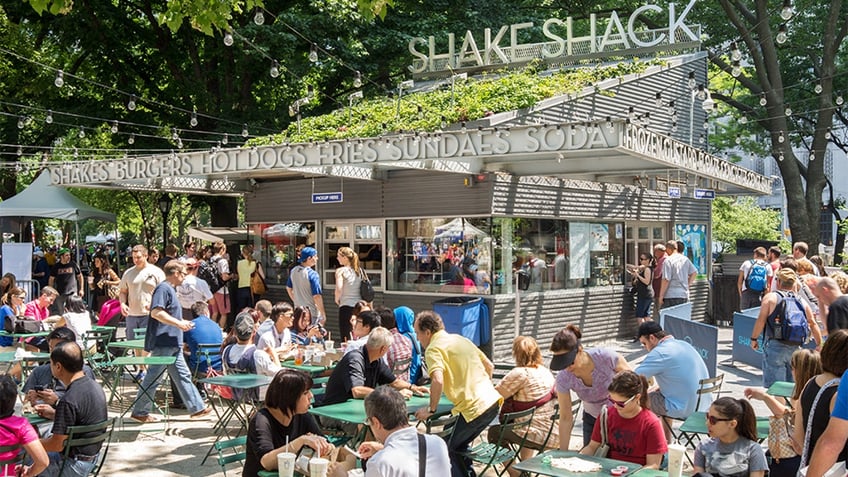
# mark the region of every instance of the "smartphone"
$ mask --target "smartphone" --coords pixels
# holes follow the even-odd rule
[[[33,390],[37,392],[41,392],[45,390],[45,386],[41,385],[34,385],[33,388]]]

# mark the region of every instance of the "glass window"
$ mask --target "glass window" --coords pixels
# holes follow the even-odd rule
[[[666,227],[663,223],[641,222],[630,224],[626,228],[637,228],[639,231],[637,239],[628,238],[626,252],[626,263],[633,265],[639,265],[638,258],[640,254],[645,253],[652,255],[654,244],[664,244],[666,240]]]
[[[368,223],[356,222],[341,223],[328,221],[323,223],[323,253],[320,259],[323,272],[324,286],[335,286],[335,271],[340,265],[337,259],[337,252],[342,247],[348,247],[358,254],[360,265],[367,273],[372,284],[375,288],[382,287],[383,251],[383,227],[381,223],[372,222]]]
[[[491,293],[491,242],[491,218],[454,218],[450,217],[388,221],[387,246],[389,250],[387,268],[387,286],[388,290],[481,294]]]
[[[266,285],[285,285],[288,279],[290,269],[296,265],[299,250],[306,246],[315,246],[316,228],[315,223],[295,223],[261,224],[254,224],[250,226],[252,232],[260,242],[257,248],[260,252],[260,260],[265,270],[266,276]]]

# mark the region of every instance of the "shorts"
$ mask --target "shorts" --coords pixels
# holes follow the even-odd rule
[[[660,391],[650,391],[649,394],[649,402],[651,410],[658,416],[666,416],[668,412],[665,403],[665,398]]]
[[[146,315],[142,316],[126,316],[126,333],[127,339],[132,340],[136,339],[135,333],[135,329],[142,328],[146,330],[148,325],[149,317]]]
[[[650,317],[650,313],[651,305],[653,300],[652,297],[641,297],[637,298],[636,305],[636,309],[635,314],[636,318],[641,318]]]
[[[231,300],[229,294],[219,293],[215,293],[213,296],[213,302],[210,306],[210,315],[228,315],[231,310]]]

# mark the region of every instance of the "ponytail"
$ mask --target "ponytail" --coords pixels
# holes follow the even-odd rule
[[[754,410],[750,403],[745,399],[735,399],[728,397],[723,397],[714,401],[711,407],[715,409],[718,413],[726,417],[737,421],[736,431],[742,437],[755,442],[758,440],[756,418]]]

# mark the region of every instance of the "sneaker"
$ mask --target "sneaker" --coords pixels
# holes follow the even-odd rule
[[[202,410],[192,414],[190,416],[192,419],[204,417],[212,412],[212,407],[207,407]]]
[[[151,415],[133,415],[129,416],[134,420],[141,423],[154,423],[159,421],[159,419]]]
[[[146,376],[146,371],[139,371],[135,376],[134,380],[141,382]]]

